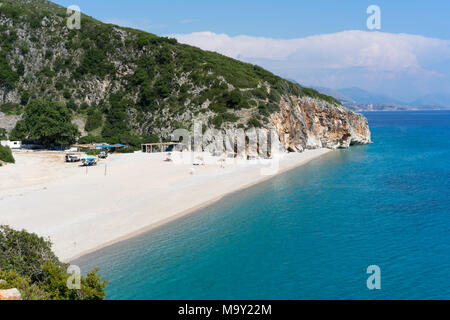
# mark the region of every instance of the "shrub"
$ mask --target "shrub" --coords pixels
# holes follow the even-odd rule
[[[85,126],[85,130],[88,132],[96,129],[102,126],[103,119],[102,114],[99,110],[96,110],[92,108],[88,110],[88,117]]]
[[[10,103],[6,103],[0,106],[0,111],[8,115],[17,114],[19,114],[21,109],[19,105],[18,104]]]
[[[25,231],[16,231],[7,226],[0,226],[0,278],[6,282],[0,284],[0,288],[10,288],[15,287],[20,291],[24,299],[69,300],[102,300],[105,296],[106,281],[102,282],[96,274],[98,269],[92,270],[87,276],[81,277],[81,290],[73,290],[68,288],[67,281],[70,276],[67,272],[68,264],[62,263],[51,250],[51,242],[43,238]]]
[[[157,143],[161,142],[161,140],[159,136],[155,134],[150,134],[152,135],[142,137],[142,143]]]
[[[63,97],[66,99],[71,99],[71,95],[70,90],[66,88],[67,89],[64,89],[63,93]]]
[[[222,115],[223,117],[224,122],[237,122],[239,119],[239,117],[234,114],[227,112]]]
[[[136,151],[140,149],[136,147],[123,147],[125,148],[120,148],[116,149],[115,153],[134,153]]]
[[[26,44],[23,44],[20,48],[22,55],[27,55],[25,54],[29,53],[30,49],[29,48]]]
[[[22,105],[26,105],[28,103],[30,96],[29,91],[24,91],[21,96],[21,103]]]
[[[263,105],[260,105],[258,108],[260,114],[267,117],[271,115],[270,114],[268,110],[267,111],[267,106]]]
[[[15,163],[15,160],[9,147],[5,147],[0,145],[0,161],[2,161],[8,163]]]
[[[99,150],[95,149],[97,150],[89,150],[85,153],[88,155],[93,156],[98,156],[102,151],[103,153],[103,150]]]
[[[255,117],[253,117],[248,120],[247,125],[249,127],[254,127],[259,128],[263,126],[261,122]]]
[[[16,124],[16,125],[10,133],[10,139],[13,140],[24,140],[26,139],[28,130],[26,125],[24,121],[18,121]]]
[[[302,90],[301,95],[321,99],[326,101],[331,104],[335,104],[339,105],[341,104],[338,100],[333,97],[323,94],[322,94],[315,90],[310,88],[302,88]]]
[[[259,99],[266,99],[267,97],[267,91],[263,88],[259,88],[254,90],[253,91],[254,96],[258,98]]]
[[[216,128],[220,128],[222,126],[223,120],[223,116],[220,114],[217,115],[217,116],[210,118],[209,122]]]
[[[25,72],[25,67],[23,63],[24,62],[20,62],[17,66],[17,71],[16,71],[19,76],[23,76]]]
[[[82,110],[85,110],[89,108],[90,106],[88,103],[84,102],[78,107]]]
[[[0,55],[0,86],[3,86],[7,88],[7,89],[11,89],[15,88],[15,85],[19,78],[18,73],[14,72],[6,59],[3,55]]]
[[[88,74],[92,74],[97,75],[102,78],[109,74],[115,73],[114,66],[108,62],[108,60],[104,51],[96,48],[91,48],[86,51],[82,59],[80,67],[77,70],[75,77],[78,78],[83,75]]]
[[[244,101],[245,101],[242,96],[239,90],[235,89],[229,93],[225,93],[224,98],[228,108],[239,109],[241,108]]]
[[[81,137],[78,141],[78,143],[83,144],[100,143],[102,141],[102,137],[90,135],[86,135],[88,136]]]
[[[0,140],[6,140],[7,138],[7,130],[4,128],[0,128]]]
[[[45,67],[44,66],[40,72],[43,76],[44,75],[49,78],[53,78],[55,76],[55,72],[53,71],[52,70],[50,67],[46,66]]]
[[[209,109],[210,109],[216,113],[223,113],[227,112],[227,108],[224,106],[216,103],[212,103],[211,105],[210,103]]]
[[[123,98],[123,93],[117,93],[110,96],[110,104],[111,106],[107,112],[106,116],[106,120],[103,127],[102,132],[102,136],[110,141],[120,141],[120,137],[129,134],[129,129],[127,125],[127,115],[125,111],[126,109],[126,102]]]
[[[47,50],[45,53],[45,58],[46,60],[50,60],[52,58],[53,54],[54,53],[50,50]]]
[[[73,99],[71,99],[67,102],[66,106],[69,110],[76,111],[78,108],[78,106]]]
[[[61,81],[57,81],[55,84],[55,88],[58,90],[62,90],[64,86],[62,82]]]

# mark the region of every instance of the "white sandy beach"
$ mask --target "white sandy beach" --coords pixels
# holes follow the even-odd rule
[[[195,167],[195,172],[191,174],[192,164],[183,164],[164,161],[166,154],[116,154],[103,161],[96,167],[90,167],[87,171],[76,164],[67,164],[63,162],[64,153],[52,152],[15,152],[16,164],[0,167],[0,225],[5,224],[17,229],[24,229],[52,239],[54,252],[63,260],[67,261],[163,224],[211,203],[230,193],[257,183],[274,176],[261,175],[261,168],[269,168],[270,162],[251,161],[235,164],[228,164],[222,169],[218,162]],[[327,148],[283,155],[279,163],[278,174],[306,163],[331,151]]]

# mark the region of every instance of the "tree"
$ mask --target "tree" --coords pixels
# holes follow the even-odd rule
[[[85,130],[88,132],[96,129],[102,126],[103,119],[101,111],[94,108],[90,108],[88,112],[88,117],[85,126]]]
[[[66,88],[67,89],[64,89],[63,93],[63,97],[66,99],[71,99],[71,94],[70,90]]]
[[[20,62],[17,66],[17,71],[16,71],[19,76],[23,76],[25,72],[25,68],[23,62]]]
[[[22,93],[21,98],[21,103],[22,105],[26,105],[28,103],[30,96],[30,94],[28,90],[26,90]]]
[[[19,78],[18,74],[14,71],[12,69],[5,57],[2,55],[0,55],[0,87],[4,87],[8,89],[12,89],[15,88],[15,85]]]
[[[93,48],[89,48],[91,49],[86,50],[84,55],[82,58],[80,67],[77,69],[75,77],[79,79],[82,75],[89,74],[94,74],[99,76],[102,78],[107,75],[111,75],[115,73],[114,64],[109,63],[104,50]]]
[[[110,107],[106,115],[106,120],[104,126],[102,130],[102,136],[110,142],[120,142],[120,138],[121,136],[129,134],[129,129],[127,125],[126,103],[123,98],[123,93],[119,93],[111,94],[110,101]]]
[[[75,111],[77,111],[78,107],[78,106],[74,100],[72,99],[71,99],[66,103],[66,107],[70,110]]]
[[[27,134],[28,130],[26,125],[24,121],[21,120],[16,123],[16,125],[10,133],[10,139],[13,140],[24,140],[27,138]]]
[[[228,93],[228,92],[224,94],[224,97],[223,97],[228,108],[238,109],[247,108],[249,107],[248,102],[244,99],[242,95],[238,89],[236,89]]]
[[[29,277],[33,281],[38,281],[44,277],[41,267],[48,261],[61,267],[64,265],[59,261],[55,254],[51,250],[51,244],[49,240],[39,237],[34,234],[30,234],[25,231],[17,231],[7,226],[0,226],[0,269],[4,271],[13,271],[21,275]]]
[[[64,104],[52,102],[44,100],[37,100],[29,103],[25,110],[24,116],[23,120],[19,121],[14,129],[11,133],[12,136],[21,140],[34,140],[46,146],[56,145],[59,146],[66,146],[75,142],[79,133],[77,127],[71,123],[72,117],[71,113]]]
[[[153,89],[150,84],[144,84],[142,87],[140,95],[140,105],[144,107],[144,110],[149,110],[152,108],[148,108],[155,105],[156,103],[156,96]]]
[[[9,147],[5,147],[0,145],[0,161],[3,161],[9,163],[15,163],[15,160],[13,156],[10,148]]]
[[[62,263],[51,250],[51,242],[43,238],[25,231],[18,231],[6,226],[0,226],[0,278],[6,282],[0,284],[0,288],[10,288],[15,287],[20,291],[24,299],[69,300],[102,300],[105,296],[106,281],[101,281],[97,274],[98,270],[97,267],[86,275],[88,276],[81,277],[81,286],[79,290],[75,289],[70,289],[67,285],[67,281],[71,275],[67,273],[68,264]]]
[[[4,128],[0,128],[0,140],[6,140],[7,138],[7,130]]]

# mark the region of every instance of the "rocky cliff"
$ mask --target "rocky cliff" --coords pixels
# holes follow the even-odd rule
[[[300,152],[306,149],[325,148],[346,148],[352,145],[361,144],[367,144],[371,142],[371,135],[368,124],[367,119],[363,116],[341,106],[331,104],[323,100],[306,97],[300,98],[291,95],[289,101],[282,99],[280,103],[280,111],[272,114],[270,123],[275,129],[282,145],[285,150]]]
[[[252,128],[245,130],[232,128],[217,130],[208,130],[203,134],[198,134],[197,140],[202,142],[194,150],[199,151],[206,151],[216,155],[233,153],[235,157],[248,159],[267,158],[273,157],[275,153],[292,152],[302,152],[309,149],[326,148],[334,149],[341,148],[347,148],[354,145],[371,143],[371,134],[366,117],[340,106],[315,98],[291,96],[287,99],[281,98],[279,111],[272,113],[268,125],[261,128]]]

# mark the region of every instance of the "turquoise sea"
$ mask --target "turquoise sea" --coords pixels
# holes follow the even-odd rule
[[[297,169],[245,190],[231,195],[207,208],[140,236],[104,249],[75,261],[84,271],[99,265],[101,275],[108,280],[107,299],[450,299],[450,111],[428,112],[378,112],[365,114],[370,122],[374,144],[336,151]],[[371,265],[378,265],[381,269],[381,290],[368,290],[366,268]]]

